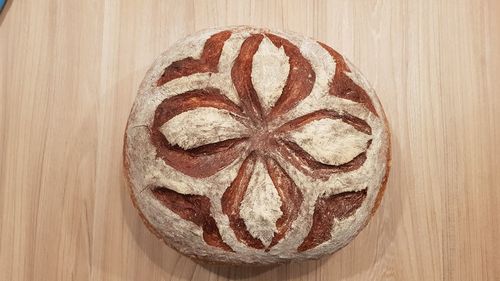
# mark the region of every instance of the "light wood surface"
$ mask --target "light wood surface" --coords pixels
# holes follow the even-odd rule
[[[62,0],[54,1],[10,0],[0,19],[0,280],[318,280],[500,280],[500,0],[441,0],[233,1],[176,1]],[[143,226],[124,189],[121,152],[124,127],[140,81],[154,58],[178,39],[203,27],[246,24],[296,31],[330,44],[356,64],[373,84],[386,110],[393,131],[393,166],[387,191],[381,207],[366,229],[348,246],[333,256],[317,261],[266,268],[237,268],[201,265],[181,256],[158,240]]]

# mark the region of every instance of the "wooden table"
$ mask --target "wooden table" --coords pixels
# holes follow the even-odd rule
[[[293,280],[500,280],[500,0],[441,0],[233,1],[140,1],[96,0],[92,1],[62,0],[54,1],[10,0],[0,19],[0,280]],[[200,265],[180,255],[155,238],[142,224],[124,189],[121,152],[124,127],[140,81],[154,58],[176,40],[199,29],[213,26],[248,24],[296,31],[329,43],[353,61],[365,74],[377,91],[389,117],[393,134],[393,165],[388,188],[380,210],[365,230],[348,246],[333,256],[317,261],[266,268],[236,268]]]

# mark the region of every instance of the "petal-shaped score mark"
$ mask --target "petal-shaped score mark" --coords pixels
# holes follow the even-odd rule
[[[277,190],[282,202],[281,207],[282,215],[276,222],[276,231],[270,245],[269,244],[268,250],[279,242],[285,235],[298,215],[299,209],[303,201],[303,194],[283,168],[279,164],[277,161],[271,158],[266,158],[266,166],[269,174]]]
[[[283,215],[282,208],[282,201],[273,180],[270,176],[266,168],[262,157],[259,157],[252,174],[245,194],[240,206],[240,215],[244,220],[248,230],[252,236],[258,239],[267,247],[271,244],[273,237],[275,233],[277,220]]]
[[[175,116],[160,127],[160,131],[164,134],[168,142],[173,145],[176,145],[186,150],[231,139],[234,139],[248,136],[248,128],[230,115],[228,111],[218,109],[211,107],[202,107],[192,110],[186,111]]]
[[[264,37],[262,34],[254,34],[247,38],[243,43],[240,49],[240,53],[234,62],[233,68],[231,70],[231,77],[236,90],[240,98],[244,110],[248,117],[250,117],[258,126],[261,123],[263,114],[261,105],[255,89],[253,85],[251,75],[253,60],[253,58],[258,49],[260,44]]]
[[[275,145],[279,152],[293,165],[305,174],[312,177],[326,179],[333,173],[347,172],[358,169],[363,164],[366,159],[366,151],[369,147],[371,143],[371,128],[366,122],[354,116],[347,114],[340,114],[331,110],[321,110],[303,116],[289,122],[278,128],[276,132],[279,137]],[[329,126],[330,132],[322,132],[326,135],[321,136],[316,132],[309,132],[313,139],[305,138],[303,133],[299,130],[311,126],[309,129],[315,131],[314,123],[323,120],[329,120],[326,125],[331,125],[329,121],[342,122],[342,134],[346,134],[343,139],[340,139],[339,146],[335,144],[336,140],[329,140],[332,142],[321,146],[321,151],[311,145],[318,145],[329,138],[326,134],[331,134],[335,137],[336,128]],[[342,154],[346,151],[336,151],[340,148],[343,149],[355,139],[358,149],[351,149],[347,156]],[[349,136],[359,136],[352,140]],[[293,132],[299,132],[294,138]],[[339,157],[330,159],[331,155]]]
[[[301,252],[314,248],[322,243],[331,239],[331,232],[335,220],[341,220],[353,215],[356,210],[360,207],[367,195],[367,190],[365,189],[361,191],[351,192],[346,192],[325,197],[318,198],[315,207],[312,226],[308,234],[301,245],[296,249]]]
[[[206,41],[201,55],[199,59],[195,59],[190,57],[174,62],[165,69],[163,74],[157,82],[157,86],[160,86],[170,81],[178,78],[196,73],[207,72],[218,72],[218,65],[219,61],[225,41],[231,37],[231,31],[223,31],[213,35]]]
[[[300,49],[287,40],[276,35],[268,33],[264,35],[278,48],[283,48],[285,53],[289,58],[289,73],[285,85],[281,94],[270,111],[266,119],[270,120],[286,112],[295,106],[302,100],[309,95],[313,87],[316,76],[309,61],[302,56]],[[242,102],[245,110],[250,117],[261,122],[263,119],[263,108],[253,84],[251,75],[254,56],[264,38],[263,34],[254,34],[245,40],[241,47],[240,53],[236,60],[231,72],[233,82]]]
[[[342,55],[338,53],[330,47],[320,42],[318,42],[333,58],[336,64],[335,73],[330,84],[330,88],[329,93],[332,95],[359,103],[363,104],[367,109],[377,116],[378,115],[372,102],[370,98],[364,89],[358,85],[350,78],[346,74],[346,72],[351,72],[350,68],[347,65]]]
[[[368,142],[371,140],[371,136],[358,131],[352,126],[338,119],[323,118],[325,119],[315,120],[300,128],[291,132],[287,137],[287,139],[297,144],[306,152],[319,162],[329,165],[341,165],[350,161],[366,150]]]
[[[210,212],[211,204],[209,198],[205,196],[197,195],[184,195],[163,187],[156,187],[152,189],[152,191],[155,197],[166,207],[178,215],[183,219],[190,221],[203,229],[203,240],[209,245],[220,248],[227,251],[233,251],[230,246],[223,241],[216,223]]]
[[[330,165],[324,164],[318,161],[306,152],[298,145],[292,142],[285,140],[278,140],[278,150],[292,165],[306,175],[315,178],[326,180],[334,173],[343,173],[356,170],[361,167],[366,160],[366,152],[363,152],[347,163],[339,165]],[[370,142],[366,145],[369,147],[371,143]]]
[[[309,95],[313,87],[316,77],[316,75],[309,61],[302,56],[300,49],[289,41],[276,35],[269,33],[265,35],[272,41],[275,46],[279,48],[283,47],[286,55],[289,57],[290,70],[283,92],[272,109],[267,119],[271,120],[283,114],[293,108],[302,100]]]
[[[289,58],[285,53],[283,47],[279,48],[274,45],[268,38],[264,38],[253,58],[251,77],[253,85],[258,95],[261,104],[266,114],[269,112],[281,95],[289,74],[290,69]]]
[[[246,225],[243,219],[240,215],[240,207],[252,176],[258,156],[253,152],[244,160],[240,168],[236,177],[224,193],[221,199],[222,211],[229,217],[230,226],[233,230],[237,239],[250,247],[258,249],[263,249],[265,246],[260,240],[253,237],[248,230]]]
[[[166,164],[187,175],[194,177],[201,178],[210,176],[227,166],[240,156],[245,138],[228,139],[220,142],[199,146],[193,144],[191,149],[186,150],[174,144],[170,143],[160,129],[166,123],[171,119],[180,114],[187,111],[202,107],[209,107],[226,111],[232,113],[236,117],[242,113],[238,106],[233,103],[227,98],[219,93],[219,90],[211,88],[191,91],[185,93],[165,100],[157,107],[153,124],[151,131],[151,140],[157,151],[157,156],[164,160]]]
[[[230,226],[233,230],[238,240],[253,248],[270,250],[275,245],[282,240],[289,229],[298,216],[299,209],[303,201],[303,194],[286,172],[274,159],[266,157],[264,161],[265,168],[257,171],[258,161],[262,161],[256,153],[252,153],[243,163],[236,178],[223,195],[221,202],[224,214],[228,215]],[[257,223],[261,220],[254,211],[252,218],[245,217],[240,213],[245,212],[244,207],[247,191],[252,180],[256,178],[269,177],[272,182],[271,187],[276,189],[280,204],[279,208],[281,212],[279,218],[270,220],[275,224],[275,233],[268,239],[262,239],[260,233],[251,233],[245,221],[251,221]],[[251,188],[260,188],[259,184],[254,184]],[[269,214],[265,214],[266,222],[269,220]],[[256,176],[256,172],[260,173],[264,171],[264,175],[260,174]],[[260,230],[269,230],[270,226]]]

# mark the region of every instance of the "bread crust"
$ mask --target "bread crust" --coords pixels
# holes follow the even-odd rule
[[[250,260],[232,259],[230,258],[222,260],[215,258],[210,253],[198,255],[193,252],[187,253],[186,251],[178,250],[190,246],[190,241],[186,239],[174,242],[167,237],[153,224],[140,206],[136,195],[134,191],[134,182],[131,178],[132,174],[130,161],[131,161],[128,151],[130,134],[128,135],[130,125],[136,121],[131,117],[127,123],[127,128],[124,135],[123,160],[123,167],[125,176],[127,180],[127,188],[134,207],[137,209],[142,220],[149,230],[165,243],[182,254],[201,262],[213,264],[252,265],[265,265],[279,263],[285,263],[293,260],[314,259],[321,257],[329,252],[296,258],[282,258],[269,261],[258,259]],[[376,96],[372,94],[369,99],[377,106],[372,109],[378,114],[378,118],[382,121],[387,140],[386,139],[385,150],[379,152],[384,154],[385,162],[385,171],[374,200],[373,205],[369,211],[368,216],[361,218],[363,222],[361,226],[357,228],[356,232],[352,234],[352,238],[347,238],[348,242],[360,232],[365,227],[380,205],[384,193],[387,185],[391,162],[391,135],[388,122],[384,112]],[[144,81],[139,91],[139,95],[149,90],[151,81]],[[229,28],[226,30],[234,31],[245,29],[256,30],[248,27],[238,27],[236,28]],[[345,246],[348,243],[344,243],[333,251],[337,251]],[[131,112],[131,116],[134,116],[135,106]],[[163,79],[162,84],[168,83]],[[351,70],[359,74],[356,69]],[[355,83],[367,83],[365,81]]]

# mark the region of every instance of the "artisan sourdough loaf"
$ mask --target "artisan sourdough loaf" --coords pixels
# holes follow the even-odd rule
[[[131,197],[146,225],[167,244],[186,255],[207,261],[238,264],[268,264],[315,258],[337,251],[351,241],[367,223],[380,202],[388,176],[390,159],[390,135],[383,110],[374,92],[360,73],[342,56],[327,45],[295,34],[248,27],[205,30],[178,42],[156,60],[141,85],[126,128],[124,150],[124,165],[130,185]]]

